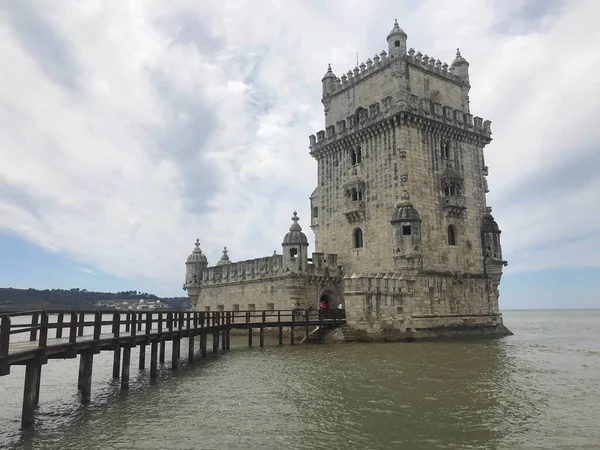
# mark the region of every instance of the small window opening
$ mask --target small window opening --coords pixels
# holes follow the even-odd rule
[[[356,165],[357,163],[357,159],[356,152],[352,151],[351,154],[351,161],[352,165]]]
[[[255,304],[248,304],[248,310],[251,311],[255,311],[256,309],[256,308]]]
[[[456,244],[455,229],[453,225],[449,225],[448,228],[448,245],[455,246]]]
[[[358,200],[362,200],[363,199],[363,195],[362,190],[358,190],[357,193],[357,198]]]
[[[446,142],[442,142],[444,143],[441,143],[441,157],[444,159],[451,159],[451,152],[450,143]]]
[[[233,304],[233,306],[232,310],[235,311],[240,311],[240,305],[238,304]]]
[[[411,230],[411,226],[409,225],[403,225],[402,228],[402,234],[406,236],[408,236],[412,234]]]
[[[205,312],[210,312],[210,306],[205,306]]]
[[[268,311],[274,311],[274,303],[266,303],[266,308],[264,308]]]
[[[353,188],[352,190],[351,188],[351,199],[352,201],[356,201],[358,199],[358,195],[357,190]]]
[[[361,229],[357,228],[354,232],[354,244],[355,248],[363,248],[363,233]]]
[[[356,151],[356,164],[360,164],[362,160],[362,153],[360,147],[358,147]]]
[[[290,251],[290,256],[293,261],[296,257],[298,252],[296,248],[291,248]]]
[[[224,311],[224,305],[220,304],[222,305],[218,305],[217,308],[218,311]]]
[[[318,216],[318,207],[313,207],[312,210],[312,217],[317,218]]]
[[[396,40],[394,44],[396,46],[394,47],[399,47],[400,45],[400,41],[398,40]]]

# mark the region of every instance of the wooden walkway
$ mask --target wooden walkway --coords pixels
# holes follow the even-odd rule
[[[78,385],[82,403],[90,402],[93,364],[93,355],[103,351],[113,351],[113,378],[121,378],[121,389],[128,389],[131,347],[140,347],[139,358],[139,368],[144,371],[146,363],[146,346],[150,346],[150,379],[157,379],[157,365],[165,362],[165,342],[172,341],[171,368],[177,371],[180,358],[180,342],[182,338],[188,338],[188,361],[192,364],[196,355],[195,336],[199,337],[200,357],[207,357],[207,335],[212,335],[212,352],[217,354],[220,348],[227,351],[230,347],[230,334],[232,329],[248,329],[248,345],[252,347],[254,330],[258,329],[260,347],[264,346],[264,330],[269,328],[278,330],[279,345],[283,345],[283,329],[289,329],[290,344],[294,346],[297,333],[306,339],[318,330],[332,329],[345,323],[343,310],[331,310],[314,312],[300,311],[218,311],[212,312],[178,311],[161,312],[151,311],[57,311],[36,311],[2,314],[0,324],[0,376],[8,375],[12,365],[26,365],[24,386],[22,426],[27,427],[33,425],[35,408],[39,401],[41,369],[48,359],[63,359],[80,357]]]

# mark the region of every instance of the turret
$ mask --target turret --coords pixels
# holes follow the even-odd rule
[[[222,256],[218,263],[217,262],[217,266],[221,266],[231,264],[231,262],[229,258],[228,253],[227,247],[224,247]]]
[[[330,95],[334,92],[337,78],[333,72],[329,63],[328,68],[326,73],[322,79],[323,89],[323,98]]]
[[[467,60],[462,56],[459,49],[457,48],[456,56],[450,67],[450,71],[455,75],[459,77],[463,83],[469,84],[469,74],[468,70],[469,64]]]
[[[389,57],[399,58],[404,57],[407,51],[407,35],[399,26],[397,20],[395,20],[393,28],[390,32],[387,37]]]
[[[292,219],[293,222],[283,240],[282,246],[283,250],[283,258],[284,270],[287,272],[305,272],[308,264],[308,254],[307,256],[308,241],[306,236],[302,231],[302,229],[298,223],[299,219],[296,212],[294,211]]]
[[[397,269],[420,269],[421,261],[421,231],[420,227],[421,221],[420,217],[417,211],[410,202],[410,197],[407,191],[403,191],[401,201],[393,211],[390,222],[394,230],[394,246],[393,253]]]
[[[500,237],[501,231],[497,223],[494,219],[490,212],[491,208],[489,208],[487,213],[484,215],[481,228],[484,257],[486,261],[502,261],[502,251],[500,243]]]
[[[185,285],[198,285],[201,280],[201,274],[203,270],[207,268],[208,264],[207,257],[201,252],[199,240],[197,238],[194,249],[187,259],[186,264],[186,272]]]

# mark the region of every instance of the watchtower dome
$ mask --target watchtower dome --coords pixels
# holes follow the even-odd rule
[[[302,228],[298,223],[299,219],[295,210],[292,219],[293,222],[289,229],[289,232],[285,235],[282,243],[284,263],[284,270],[292,272],[305,272],[308,262],[307,250],[308,246],[308,241],[306,235],[302,232]]]
[[[402,57],[406,54],[407,50],[407,35],[399,26],[397,20],[395,20],[393,28],[390,32],[387,37],[388,47],[388,52],[390,57]]]

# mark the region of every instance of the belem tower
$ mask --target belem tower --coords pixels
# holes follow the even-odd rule
[[[281,254],[232,263],[225,248],[221,260],[211,268],[198,243],[186,263],[185,288],[196,310],[288,310],[294,308],[318,308],[324,301],[328,308],[344,307],[347,324],[341,331],[349,338],[361,340],[399,340],[461,335],[511,335],[503,323],[498,304],[499,288],[504,265],[500,242],[500,230],[486,203],[488,169],[484,161],[484,147],[491,142],[490,121],[471,115],[469,104],[469,64],[458,50],[451,66],[407,47],[407,35],[396,22],[387,37],[388,48],[339,77],[329,67],[321,82],[326,128],[309,137],[309,150],[318,163],[318,185],[311,196],[311,228],[315,235],[316,252],[308,254],[308,242],[295,212],[288,232],[283,236]]]

